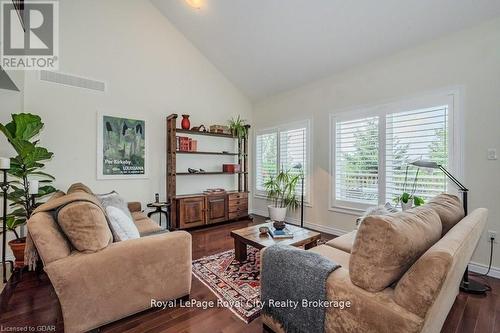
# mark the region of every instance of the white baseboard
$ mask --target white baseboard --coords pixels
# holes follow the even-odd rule
[[[481,263],[470,262],[469,265],[469,270],[472,272],[481,274],[485,274],[488,270],[488,266],[487,265],[479,264]],[[488,275],[489,276],[491,277],[500,279],[500,268],[492,266]]]
[[[336,236],[340,236],[349,232],[344,230],[329,226],[322,225],[306,221],[304,221],[304,227],[317,231],[323,232],[329,234]],[[290,217],[286,217],[285,222],[295,225],[300,225],[300,219]],[[261,215],[259,216],[268,217],[268,212],[261,210],[253,209],[251,214]]]

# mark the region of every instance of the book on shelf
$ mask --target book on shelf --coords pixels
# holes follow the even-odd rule
[[[280,230],[278,230],[274,228],[270,228],[269,232],[270,236],[276,239],[291,238],[293,238],[293,234],[289,229],[285,227],[284,229]]]

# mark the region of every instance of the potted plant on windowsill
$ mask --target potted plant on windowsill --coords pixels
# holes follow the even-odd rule
[[[403,211],[410,209],[414,206],[419,206],[424,204],[424,198],[415,195],[416,189],[417,180],[418,180],[419,169],[417,169],[416,173],[410,188],[408,190],[408,165],[405,172],[405,177],[403,185],[403,193],[395,198],[394,199],[396,206],[400,203]]]
[[[299,206],[299,202],[296,196],[296,187],[300,179],[300,175],[293,174],[289,171],[281,170],[276,177],[270,177],[264,184],[266,191],[268,200],[272,201],[272,204],[268,206],[269,216],[272,221],[278,222],[275,226],[278,230],[281,226],[284,227],[284,222],[288,208],[294,209]]]
[[[10,189],[7,195],[7,199],[11,202],[9,206],[12,211],[7,214],[7,218],[6,229],[14,234],[16,238],[8,243],[16,259],[16,266],[20,267],[24,266],[24,250],[26,243],[26,238],[18,235],[17,228],[25,224],[33,211],[40,203],[35,203],[35,199],[45,196],[57,190],[51,185],[54,177],[40,170],[45,166],[42,162],[50,159],[54,154],[43,147],[38,146],[39,140],[32,139],[38,135],[44,124],[42,122],[40,117],[29,113],[12,114],[12,121],[7,124],[0,124],[0,130],[5,136],[16,152],[18,156],[11,158],[10,168],[7,172],[17,179],[8,182]],[[43,186],[30,188],[30,179],[34,184],[35,177]]]

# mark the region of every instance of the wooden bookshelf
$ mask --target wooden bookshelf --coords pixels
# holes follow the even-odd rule
[[[180,129],[176,127],[178,114],[171,114],[166,118],[167,134],[167,152],[166,175],[167,201],[171,203],[171,229],[185,229],[240,219],[248,216],[248,138],[241,139],[229,134],[203,132]],[[200,193],[177,195],[177,176],[210,176],[218,176],[232,175],[237,177],[237,189],[233,190],[229,189],[225,192],[213,194],[206,194]],[[177,159],[183,155],[204,155],[229,156],[236,157],[242,171],[233,173],[218,171],[211,171],[195,173],[183,172],[177,172]],[[183,151],[177,150],[177,134],[183,134],[212,137],[224,139],[237,140],[238,152],[199,151]]]
[[[233,156],[237,156],[238,154],[239,153],[221,152],[217,152],[199,151],[183,151],[177,150],[176,153],[179,154],[191,154],[210,155],[222,155]]]

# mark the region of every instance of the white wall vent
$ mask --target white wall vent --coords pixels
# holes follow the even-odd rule
[[[99,81],[62,73],[52,71],[40,70],[40,80],[59,84],[76,87],[98,91],[104,92],[106,88],[105,82]]]

